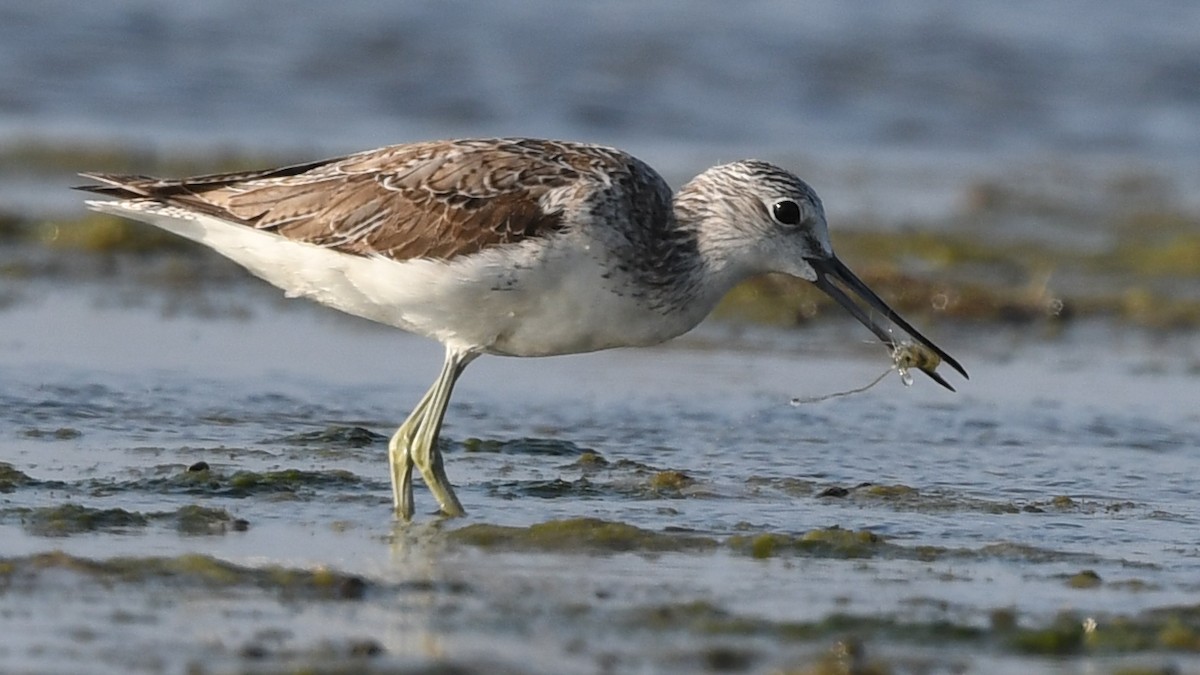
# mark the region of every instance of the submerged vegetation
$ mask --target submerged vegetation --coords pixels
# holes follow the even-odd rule
[[[183,506],[173,511],[144,513],[118,508],[96,508],[73,503],[67,503],[62,505],[36,508],[13,508],[0,510],[0,517],[9,516],[20,520],[27,534],[42,537],[60,537],[93,532],[128,532],[148,527],[155,523],[168,523],[181,535],[204,535],[223,534],[230,531],[245,531],[250,525],[244,520],[235,518],[223,509],[192,505]]]
[[[368,582],[359,576],[340,573],[321,567],[310,569],[292,568],[273,565],[252,567],[235,564],[202,554],[186,554],[170,557],[117,557],[100,560],[72,555],[60,550],[12,558],[0,558],[0,588],[6,589],[18,583],[27,585],[36,581],[39,576],[58,570],[72,572],[82,577],[104,583],[142,584],[169,581],[175,586],[218,588],[255,587],[295,599],[359,600],[369,588]]]
[[[627,524],[591,518],[576,518],[564,520],[550,521],[525,527],[517,527],[483,524],[474,524],[449,532],[450,541],[476,546],[517,550],[572,552],[644,552],[691,551],[713,549],[718,545],[715,539],[698,535],[656,532]]]

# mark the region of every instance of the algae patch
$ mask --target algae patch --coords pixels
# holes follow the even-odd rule
[[[1073,612],[1061,613],[1047,625],[1028,628],[1016,628],[1007,635],[1008,645],[1018,652],[1044,655],[1137,653],[1163,650],[1200,653],[1200,612],[1193,606],[1154,609],[1134,615],[1083,615]]]
[[[341,470],[315,470],[283,469],[263,472],[242,470],[228,474],[204,462],[197,462],[179,471],[174,471],[169,475],[143,478],[132,481],[96,481],[91,484],[93,494],[107,494],[131,490],[150,493],[206,495],[240,498],[258,495],[277,495],[285,498],[299,496],[306,497],[318,491],[333,488],[355,488],[363,486],[366,482],[352,472]]]
[[[1099,587],[1102,583],[1101,577],[1094,570],[1086,569],[1067,578],[1066,582],[1067,586],[1077,589],[1091,589]]]
[[[23,472],[15,468],[12,464],[5,462],[0,462],[0,493],[11,492],[17,488],[25,486],[34,482],[32,478]]]
[[[1128,615],[1088,615],[1064,612],[1038,625],[1022,626],[1015,609],[999,609],[992,612],[990,621],[984,626],[943,619],[916,621],[901,616],[844,614],[836,613],[811,621],[782,621],[729,611],[708,601],[694,601],[638,607],[627,611],[624,620],[631,629],[662,632],[683,630],[710,637],[748,636],[763,637],[771,636],[789,641],[853,643],[861,644],[868,640],[889,643],[911,643],[935,645],[941,650],[953,644],[1038,656],[1139,654],[1164,651],[1200,652],[1200,611],[1195,607],[1166,608]],[[827,672],[860,672],[833,670]]]
[[[58,440],[70,440],[80,438],[83,433],[77,429],[69,427],[61,427],[56,429],[50,430],[35,428],[29,428],[23,431],[23,435],[27,438],[42,438]]]
[[[92,532],[119,532],[145,528],[156,522],[169,522],[182,535],[201,535],[222,534],[230,530],[244,530],[248,525],[244,521],[236,519],[223,509],[217,509],[188,504],[174,511],[143,514],[119,508],[102,509],[71,503],[56,506],[27,509],[13,509],[9,512],[19,515],[24,529],[29,535],[45,537],[61,537]]]
[[[595,484],[586,478],[581,478],[571,481],[556,478],[547,480],[507,481],[494,483],[489,487],[492,494],[499,497],[509,499],[525,497],[532,497],[542,499],[577,498],[599,497],[605,495],[606,491],[601,485]]]
[[[672,469],[659,469],[642,463],[629,460],[608,461],[592,451],[584,451],[572,462],[558,467],[565,471],[578,471],[579,477],[572,480],[557,478],[546,480],[495,481],[488,483],[491,494],[504,498],[533,497],[548,499],[569,497],[574,498],[603,497],[609,496],[633,499],[657,499],[695,497],[703,494],[697,487],[697,480],[685,472]]]
[[[39,223],[34,229],[33,236],[46,246],[53,248],[81,250],[92,253],[111,252],[127,252],[143,254],[156,251],[185,251],[189,248],[185,240],[157,228],[146,227],[111,215],[95,213],[87,215],[75,220],[62,220]]]
[[[568,553],[607,553],[628,552],[651,553],[710,550],[717,548],[717,541],[709,537],[688,534],[657,532],[622,523],[592,518],[573,518],[561,520],[554,520],[523,527],[482,524],[474,524],[448,532],[448,538],[453,542],[487,548]]]
[[[782,557],[795,557],[855,559],[877,558],[928,562],[946,560],[1005,560],[1036,564],[1063,562],[1093,565],[1107,561],[1099,556],[1041,548],[1012,542],[998,542],[984,545],[978,548],[955,548],[927,545],[907,546],[868,530],[846,529],[836,525],[812,530],[797,534],[770,532],[747,532],[731,535],[726,541],[728,547],[736,553],[759,559]],[[1085,587],[1095,573],[1085,570],[1079,580],[1068,581],[1074,587]],[[1121,560],[1124,566],[1145,565]]]
[[[753,615],[731,612],[708,601],[695,600],[687,602],[655,605],[635,608],[628,612],[625,621],[634,629],[652,629],[657,631],[686,630],[707,636],[772,636],[790,641],[818,641],[847,636],[899,639],[940,644],[950,641],[975,641],[986,636],[986,632],[978,628],[946,621],[915,622],[886,616],[865,616],[835,613],[820,619],[809,621],[774,620]]]
[[[696,482],[692,477],[680,471],[674,470],[664,470],[654,473],[650,478],[648,484],[651,490],[657,493],[672,493],[677,494],[682,490],[692,485]]]
[[[314,446],[357,449],[387,442],[387,437],[360,426],[350,426],[334,425],[323,429],[291,434],[272,440],[271,442],[291,445]]]
[[[1104,251],[1070,246],[1053,247],[1039,241],[998,241],[979,236],[977,228],[922,229],[910,228],[894,231],[839,231],[835,244],[869,286],[881,289],[884,299],[904,316],[919,316],[923,323],[934,317],[1015,324],[1060,323],[1076,317],[1109,317],[1142,326],[1187,328],[1200,325],[1200,303],[1178,287],[1194,286],[1200,278],[1200,241],[1194,217],[1166,214],[1141,214],[1124,222],[1110,224],[1115,235]],[[797,325],[838,313],[835,303],[805,282],[781,275],[770,275],[746,281],[733,289],[717,307],[718,315],[777,325]],[[904,273],[898,264],[907,261],[906,268],[934,270],[933,275]]]
[[[840,558],[870,558],[892,548],[881,536],[867,530],[849,530],[834,526],[827,528],[814,529],[797,536],[773,533],[753,535],[732,535],[727,542],[733,550],[760,559],[774,557],[785,553],[813,557]]]
[[[58,506],[34,509],[27,515],[24,521],[25,530],[31,535],[48,537],[59,537],[86,532],[105,530],[122,530],[144,527],[150,522],[144,515],[118,508],[108,509],[97,509],[75,504],[66,504]]]
[[[23,585],[33,585],[50,570],[64,570],[101,583],[131,583],[165,582],[173,586],[211,588],[255,587],[290,598],[343,600],[357,600],[363,598],[372,585],[360,576],[341,573],[327,568],[301,569],[276,566],[252,567],[239,565],[201,554],[185,554],[173,557],[118,557],[101,560],[76,556],[60,551],[55,551],[13,558],[0,559],[0,586],[11,587],[18,582]]]
[[[234,491],[249,493],[254,492],[296,492],[304,488],[326,487],[344,485],[358,485],[362,481],[354,474],[345,470],[309,471],[294,469],[264,472],[240,471],[228,477],[227,485]]]
[[[469,453],[507,454],[538,456],[563,456],[580,457],[589,451],[569,441],[528,437],[504,440],[472,438],[464,439],[460,445],[462,450]]]
[[[246,529],[238,524],[246,521],[236,520],[225,509],[217,509],[195,505],[188,505],[180,508],[168,516],[174,521],[176,530],[180,533],[186,535],[199,535],[222,534],[231,529]]]

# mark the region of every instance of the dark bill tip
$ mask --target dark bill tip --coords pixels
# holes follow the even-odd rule
[[[890,307],[843,263],[835,257],[817,258],[807,260],[817,273],[815,285],[828,295],[871,331],[886,345],[893,350],[900,346],[892,332],[881,325],[840,287],[843,286],[871,310],[880,314],[918,343],[930,350],[965,378],[969,380],[969,375],[959,362],[923,335]],[[935,382],[952,391],[956,391],[946,380],[932,370],[920,369]],[[834,280],[842,286],[834,285]]]

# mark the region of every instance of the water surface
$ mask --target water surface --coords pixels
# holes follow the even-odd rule
[[[469,369],[451,406],[444,435],[448,470],[470,515],[443,522],[418,484],[418,518],[409,526],[391,521],[385,439],[436,373],[440,347],[299,303],[280,304],[272,291],[253,283],[226,288],[241,312],[167,315],[153,293],[139,302],[102,302],[113,287],[102,283],[69,288],[47,283],[5,312],[0,367],[3,442],[0,513],[4,611],[0,656],[18,670],[258,672],[296,667],[465,668],[467,672],[768,671],[855,663],[903,672],[1081,672],[1088,662],[1107,672],[1131,663],[1198,665],[1170,647],[1173,627],[1193,637],[1200,562],[1196,476],[1200,421],[1192,403],[1200,365],[1193,342],[1136,335],[1099,324],[1075,326],[1054,340],[1032,340],[1013,330],[930,329],[973,374],[956,395],[921,380],[906,389],[895,375],[865,394],[797,407],[790,399],[858,387],[887,366],[886,353],[847,322],[800,331],[748,330],[713,322],[666,347],[537,360],[483,358]]]

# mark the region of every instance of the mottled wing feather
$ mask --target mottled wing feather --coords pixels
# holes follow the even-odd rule
[[[106,184],[83,189],[126,198],[146,198],[177,205],[302,241],[357,255],[382,255],[398,260],[417,258],[449,259],[493,246],[545,235],[564,226],[563,213],[545,211],[540,200],[550,190],[612,172],[628,171],[627,163],[633,160],[619,151],[584,145],[523,139],[475,141],[451,141],[392,146],[335,159],[255,173],[220,174],[177,180],[92,174],[88,176]]]

